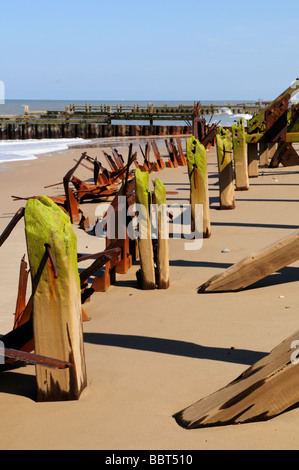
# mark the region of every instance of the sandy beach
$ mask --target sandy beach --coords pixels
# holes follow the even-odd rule
[[[184,249],[185,240],[169,239],[170,265],[170,287],[166,290],[144,291],[138,289],[136,279],[137,263],[124,275],[117,275],[116,283],[105,293],[95,293],[83,307],[91,320],[83,323],[88,384],[79,401],[47,403],[36,403],[35,366],[28,365],[2,372],[0,382],[0,411],[1,415],[0,448],[4,450],[28,449],[129,450],[178,450],[299,449],[298,425],[299,408],[292,409],[269,421],[187,431],[179,426],[172,416],[176,412],[222,388],[298,329],[298,314],[299,261],[239,293],[197,294],[196,287],[251,253],[263,248],[293,232],[299,228],[298,207],[299,167],[260,168],[259,177],[250,179],[250,190],[236,192],[236,206],[234,210],[220,211],[216,151],[213,146],[208,152],[209,190],[212,237],[204,240],[201,250],[189,251]],[[41,156],[36,160],[3,164],[0,168],[0,234],[15,214],[27,201],[13,201],[11,196],[28,197],[44,194],[51,196],[63,195],[62,185],[45,189],[44,186],[59,182],[84,151],[106,164],[100,148],[74,149],[50,156]],[[17,291],[20,260],[26,252],[24,222],[20,221],[1,249],[0,293],[1,297],[0,322],[0,336],[12,330]],[[189,184],[186,166],[151,174],[151,180],[158,176],[168,189],[179,194],[168,194],[168,203],[188,204],[189,198]],[[101,251],[103,246],[98,238],[74,226],[78,241],[78,252],[87,254]],[[91,182],[92,174],[88,169],[80,167],[78,177]],[[93,223],[96,205],[87,204],[85,209]],[[126,158],[129,145],[118,143],[120,152]]]

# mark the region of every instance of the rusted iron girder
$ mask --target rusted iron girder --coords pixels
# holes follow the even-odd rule
[[[272,142],[286,142],[288,109],[289,105],[290,94],[287,94],[278,101],[273,103],[265,112],[265,141],[269,143]]]
[[[69,186],[71,178],[72,178],[75,171],[83,160],[84,160],[86,156],[86,152],[84,152],[74,167],[67,172],[63,179],[63,183],[65,191],[68,212],[72,223],[76,223],[80,221],[80,219],[78,203],[70,187]]]
[[[19,221],[24,215],[25,208],[20,208],[16,213],[14,217],[13,217],[11,221],[3,232],[0,237],[0,247],[1,247]]]
[[[198,139],[202,144],[205,148],[209,148],[210,146],[214,144],[217,132],[217,124],[215,123],[211,125],[208,125],[204,119],[199,121],[198,132],[199,137]]]
[[[72,367],[72,364],[68,362],[55,359],[44,356],[34,354],[9,348],[4,348],[3,352],[0,349],[0,354],[5,357],[10,358],[30,364],[37,365],[53,369],[63,369],[67,368]]]

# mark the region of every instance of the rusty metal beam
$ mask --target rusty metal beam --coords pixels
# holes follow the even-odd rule
[[[95,273],[109,261],[110,261],[111,257],[103,252],[90,266],[80,273],[80,278],[81,286],[85,283],[88,278]]]
[[[15,326],[19,323],[19,322],[22,315],[25,310],[26,306],[26,293],[29,273],[27,269],[27,263],[25,260],[25,254],[21,260],[19,277],[18,292],[15,313],[14,327]]]
[[[22,351],[9,348],[4,348],[2,351],[0,348],[0,355],[30,364],[37,365],[49,368],[56,369],[63,369],[67,368],[72,367],[72,364],[68,362],[55,359],[44,356],[34,354]]]
[[[67,207],[72,224],[80,221],[80,219],[78,203],[72,191],[69,186],[70,181],[75,171],[86,157],[86,152],[84,152],[81,156],[79,160],[73,168],[69,170],[65,176],[64,175],[63,181],[65,192],[67,204]]]
[[[16,213],[12,219],[11,221],[3,232],[0,237],[0,246],[2,246],[2,245],[8,237],[19,221],[24,215],[25,208],[20,208]]]
[[[289,104],[290,94],[286,94],[279,100],[274,102],[265,112],[265,134],[264,136],[267,143],[274,142],[283,142],[286,140],[287,126],[288,108]]]

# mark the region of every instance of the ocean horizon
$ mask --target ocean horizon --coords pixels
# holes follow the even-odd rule
[[[24,107],[29,106],[29,111],[64,111],[66,106],[73,104],[80,106],[84,106],[88,104],[92,106],[99,106],[104,105],[109,106],[120,104],[124,106],[132,106],[135,104],[141,106],[146,106],[151,103],[155,106],[162,106],[166,104],[169,106],[177,106],[181,104],[185,106],[193,106],[195,101],[200,101],[204,105],[208,105],[213,104],[225,107],[230,104],[253,103],[257,102],[259,100],[248,100],[244,99],[240,100],[178,100],[117,100],[57,100],[35,99],[6,99],[0,106],[0,115],[22,115],[24,112]]]

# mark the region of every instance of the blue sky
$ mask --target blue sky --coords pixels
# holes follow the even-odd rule
[[[6,99],[32,99],[101,100],[108,99],[146,100],[273,99],[286,89],[292,81],[299,77],[299,65],[297,47],[299,43],[299,0],[253,0],[245,2],[226,0],[106,0],[0,0],[0,38],[1,42],[0,63],[0,79],[5,83]]]

